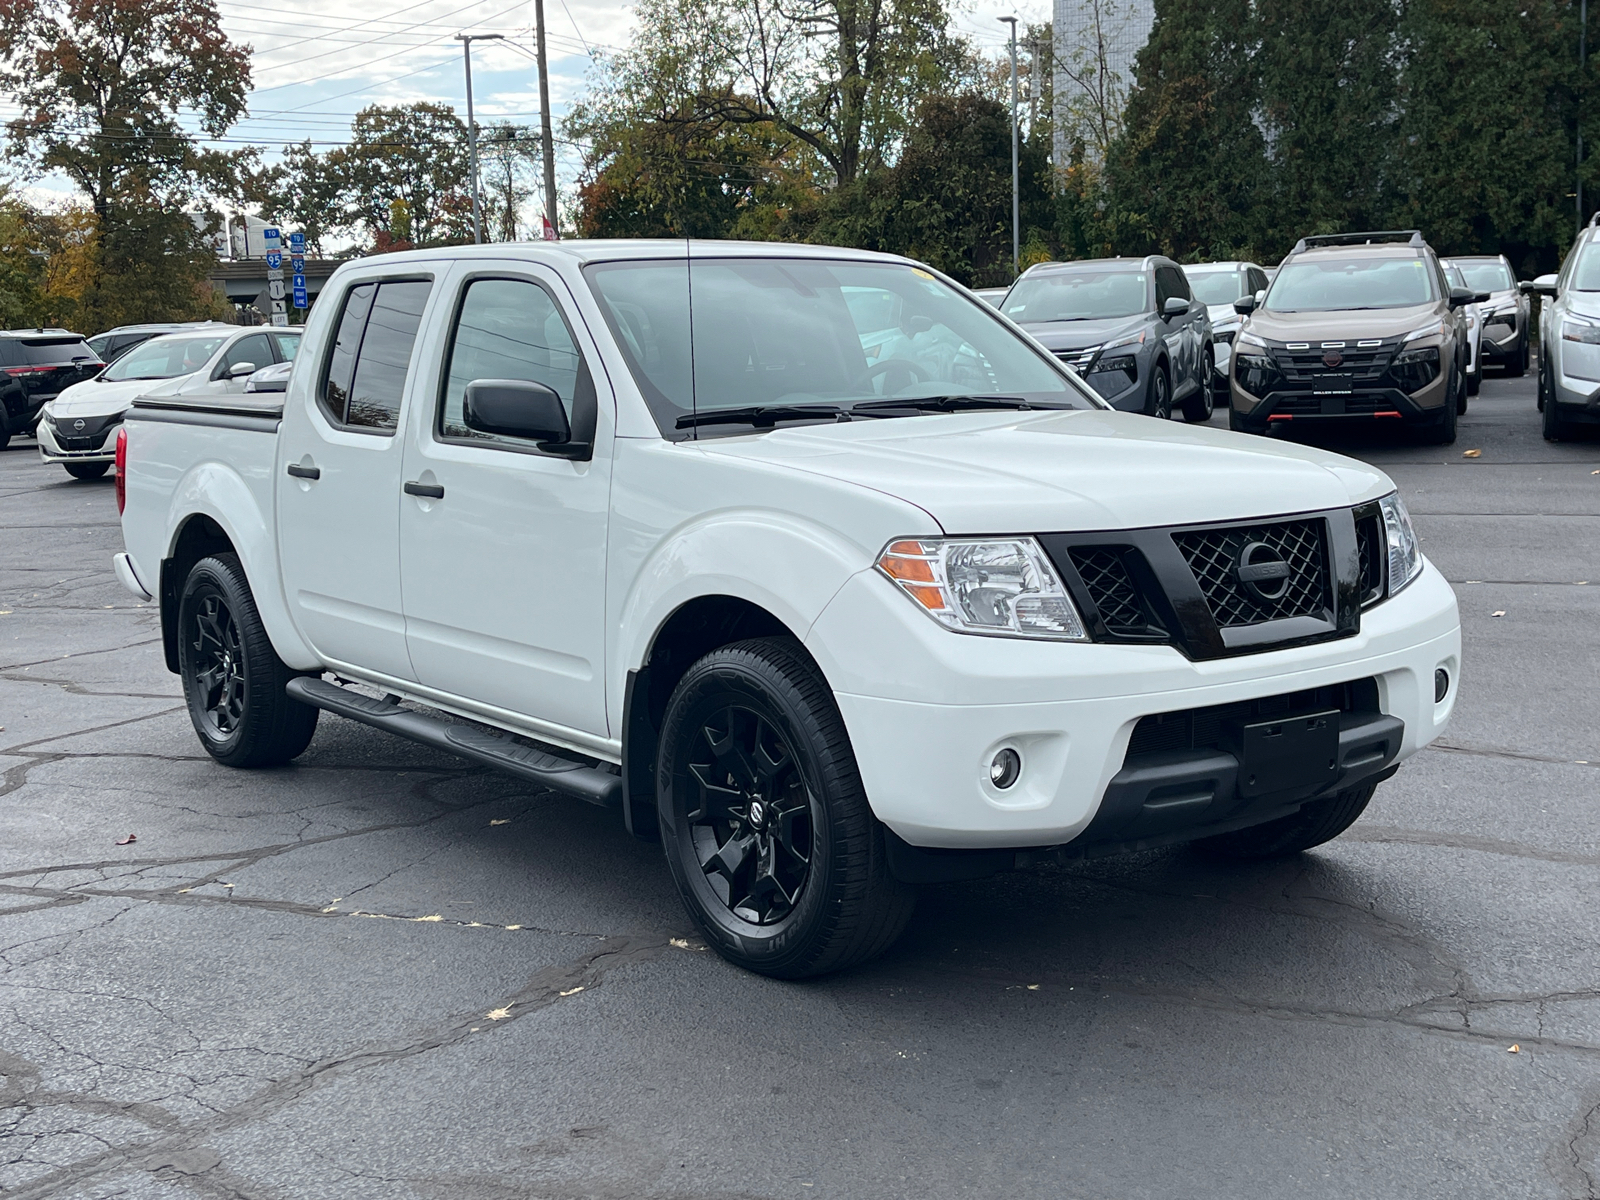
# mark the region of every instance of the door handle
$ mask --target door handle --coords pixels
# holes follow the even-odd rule
[[[320,480],[320,468],[313,466],[306,466],[296,463],[291,463],[286,466],[287,474],[293,477],[310,480]]]
[[[441,499],[444,495],[444,489],[442,485],[434,484],[426,484],[414,481],[409,481],[403,484],[403,493],[414,496],[435,499]]]

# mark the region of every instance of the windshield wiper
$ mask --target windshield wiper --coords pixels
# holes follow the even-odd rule
[[[685,414],[678,417],[674,425],[679,429],[718,424],[747,424],[758,429],[772,428],[776,423],[782,421],[831,418],[837,420],[850,420],[848,413],[836,405],[775,405],[738,407]]]
[[[945,412],[994,409],[1029,410],[1036,406],[1021,397],[1007,396],[950,395],[946,396],[894,398],[852,404],[851,412],[869,414],[904,409]]]

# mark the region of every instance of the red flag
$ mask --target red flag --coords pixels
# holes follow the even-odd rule
[[[553,241],[559,240],[559,234],[546,215],[541,217],[542,227],[542,240]]]

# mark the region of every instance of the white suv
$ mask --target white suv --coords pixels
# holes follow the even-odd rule
[[[1543,433],[1546,440],[1557,441],[1572,436],[1578,425],[1600,423],[1600,212],[1571,247],[1558,275],[1544,275],[1520,285],[1521,291],[1546,297],[1539,325],[1540,344],[1538,387],[1538,406],[1543,415]]]

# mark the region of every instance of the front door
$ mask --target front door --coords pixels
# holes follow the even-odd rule
[[[402,613],[398,536],[404,445],[397,433],[409,383],[413,345],[433,283],[414,277],[355,280],[340,297],[327,296],[323,302],[341,305],[333,339],[310,389],[292,388],[279,440],[278,523],[282,572],[287,600],[304,635],[324,660],[404,680],[415,679],[406,648]]]
[[[448,694],[531,718],[559,739],[562,729],[605,738],[604,606],[613,402],[602,382],[599,394],[588,364],[597,358],[558,275],[527,263],[475,263],[450,285],[453,317],[438,369],[442,384],[428,391],[428,408],[410,421],[404,475],[417,493],[401,501],[400,530],[404,607],[409,651],[420,683]],[[542,453],[532,442],[474,431],[465,425],[462,399],[474,380],[520,380],[546,384],[560,395],[577,439],[588,438],[593,451],[585,461]]]

